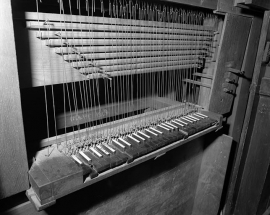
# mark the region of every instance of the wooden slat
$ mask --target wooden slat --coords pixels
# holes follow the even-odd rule
[[[73,62],[72,65],[75,68],[79,68],[92,67],[92,65],[96,65],[94,66],[97,67],[109,65],[113,66],[119,64],[125,65],[130,64],[153,63],[151,62],[163,62],[167,64],[168,65],[170,65],[171,61],[175,61],[190,60],[198,60],[198,59],[200,55],[187,55],[185,56],[174,56],[156,57],[128,58],[112,59],[102,60],[90,61],[84,60],[76,62]],[[179,64],[181,63],[180,61]]]
[[[195,73],[192,75],[197,76],[209,79],[213,79],[213,75],[201,73]]]
[[[242,65],[243,60],[249,35],[252,19],[249,17],[245,17],[240,15],[236,15],[228,13],[225,20],[221,39],[221,43],[217,59],[217,63],[215,69],[213,80],[213,87],[211,90],[209,106],[209,110],[222,114],[230,112],[234,98],[234,94],[224,93],[222,85],[224,82],[224,75],[229,67],[240,70]]]
[[[169,28],[155,27],[148,26],[148,27],[135,26],[125,25],[118,25],[117,23],[113,23],[109,25],[103,24],[94,24],[74,23],[54,22],[50,22],[46,25],[44,25],[44,22],[30,21],[26,21],[26,25],[28,29],[38,30],[45,31],[43,30],[57,31],[55,30],[62,31],[71,31],[75,30],[86,31],[88,32],[93,31],[126,32],[137,32],[152,33],[150,32],[165,34],[163,33],[177,34],[177,35],[181,34],[188,35],[209,36],[213,34],[211,31],[207,31],[199,30],[196,29],[196,26],[193,27],[195,28],[190,30],[184,29],[176,29],[173,27]]]
[[[134,74],[138,74],[143,73],[144,70],[146,72],[144,73],[174,70],[182,69],[190,67],[191,68],[198,67],[197,60],[186,60],[188,61],[184,61],[180,62],[178,61],[158,62],[146,63],[134,64],[118,65],[106,66],[102,67],[103,71],[108,72],[110,76],[121,75]],[[98,72],[100,70],[96,67],[90,67],[88,68],[82,68],[78,71],[83,74],[87,74],[94,73]]]
[[[15,42],[11,6],[11,0],[2,0],[0,8],[0,63],[1,67],[0,72],[0,199],[10,196],[28,189],[28,162],[26,152],[24,131],[22,115],[20,94],[17,63],[16,57]]]
[[[182,81],[186,82],[197,85],[209,88],[210,88],[213,86],[210,84],[203,83],[201,82],[188,79],[185,79]]]
[[[163,33],[164,34],[148,33],[141,33],[119,32],[95,32],[89,31],[91,32],[73,31],[37,31],[37,37],[43,39],[69,39],[67,38],[75,39],[80,38],[78,39],[89,38],[101,38],[103,39],[108,38],[112,39],[114,38],[119,39],[117,38],[126,39],[150,39],[154,40],[158,39],[167,40],[178,40],[199,41],[207,41],[211,40],[211,36],[189,35],[182,35]]]
[[[181,24],[162,22],[151,21],[135,20],[125,19],[111,18],[103,17],[87,16],[69,15],[46,13],[26,12],[24,18],[26,20],[36,20],[34,21],[40,20],[45,21],[47,20],[59,22],[83,23],[87,23],[112,24],[122,25],[135,26],[142,26],[170,28],[184,29],[193,30],[212,31],[213,29],[212,27],[193,25],[185,24]]]
[[[67,39],[61,38],[59,39],[54,39],[46,40],[45,44],[48,46],[54,47],[77,46],[98,46],[102,45],[119,46],[126,46],[145,45],[143,44],[150,45],[164,45],[162,44],[178,45],[197,44],[198,46],[209,45],[210,47],[210,42],[206,40],[191,40],[187,39],[171,40],[164,39],[163,41],[162,39],[156,40],[144,40],[146,39],[140,40],[138,39],[134,40],[131,38],[126,38],[102,39],[101,38],[97,39],[73,39],[71,38]]]
[[[134,45],[130,46],[126,45],[110,46],[111,45],[105,46],[89,46],[79,47],[81,46],[75,47],[58,47],[54,48],[55,52],[58,54],[70,54],[74,53],[74,51],[81,53],[95,53],[122,52],[126,52],[133,51],[131,52],[150,51],[156,51],[177,50],[199,50],[204,51],[208,50],[208,47],[203,45],[204,44],[199,44],[197,45],[191,42],[185,43],[187,42],[184,42],[180,44],[171,45],[164,42],[164,44],[158,45],[156,44],[152,45],[146,44],[145,46],[143,45]],[[123,41],[123,44],[125,44],[125,41]]]
[[[199,50],[192,50],[176,51],[172,50],[168,51],[165,50],[161,52],[151,51],[145,52],[147,51],[121,52],[110,52],[100,53],[80,54],[72,54],[64,55],[64,59],[67,61],[82,60],[82,58],[87,59],[98,59],[100,58],[105,59],[112,58],[116,58],[116,59],[121,57],[127,58],[134,57],[138,58],[139,57],[148,57],[153,56],[151,57],[160,56],[179,56],[186,55],[184,56],[191,55],[198,55],[200,54],[205,55],[206,53],[205,51]]]

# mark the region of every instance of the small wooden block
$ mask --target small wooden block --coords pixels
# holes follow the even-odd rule
[[[50,156],[47,156],[49,150],[45,149],[38,153],[36,159],[29,172],[29,177],[32,188],[41,204],[42,205],[51,201],[51,198],[71,189],[75,186],[77,186],[83,183],[83,171],[82,167],[70,158],[64,155],[58,151],[55,146],[54,150],[50,151]]]

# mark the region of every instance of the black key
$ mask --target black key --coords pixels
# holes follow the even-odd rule
[[[120,144],[118,140],[113,140],[115,141],[111,141],[111,145],[112,145],[120,151],[120,152],[125,153],[129,156],[129,159],[126,161],[129,163],[131,162],[139,156],[137,152],[132,148],[125,145],[121,143]]]
[[[97,147],[96,146],[96,150],[101,154],[102,154],[103,158],[104,159],[108,162],[110,163],[110,168],[115,168],[113,167],[117,166],[121,164],[118,164],[118,160],[120,159],[114,158],[116,157],[110,156],[109,152],[108,154],[106,153],[105,152],[107,152],[106,149],[104,153],[104,151],[103,151]]]
[[[145,154],[145,150],[144,149],[140,147],[135,144],[132,144],[125,139],[121,138],[121,140],[119,137],[118,141],[123,144],[129,148],[133,148],[138,154],[138,158],[139,157]],[[128,145],[130,144],[131,146]]]
[[[127,154],[123,153],[116,148],[109,144],[108,145],[104,144],[104,148],[105,146],[107,150],[108,149],[110,152],[111,153],[115,156],[116,156],[121,160],[121,164],[124,163],[126,163],[128,161],[129,157]],[[112,149],[113,151],[110,150]]]
[[[141,156],[147,154],[149,150],[149,148],[150,146],[146,144],[143,143],[143,141],[138,142],[131,138],[127,136],[126,138],[128,142],[132,144],[132,146],[134,146],[141,149]],[[134,136],[133,138],[135,138],[137,140]]]

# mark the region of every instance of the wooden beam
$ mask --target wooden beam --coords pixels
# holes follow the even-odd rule
[[[224,75],[227,71],[227,68],[241,69],[243,61],[250,30],[252,19],[247,17],[231,14],[227,14],[225,19],[224,24],[223,30],[221,38],[221,42],[217,58],[213,80],[213,86],[211,90],[209,106],[209,110],[216,113],[225,114],[231,111],[231,108],[233,103],[234,95],[224,92],[222,85],[225,81]]]
[[[11,7],[11,0],[2,0],[0,8],[0,63],[1,67],[0,72],[0,160],[0,199],[17,193],[26,190],[28,187],[28,164],[26,152],[22,114],[20,96],[16,55]]]

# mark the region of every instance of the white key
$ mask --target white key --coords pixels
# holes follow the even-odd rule
[[[160,127],[168,131],[171,130],[166,127],[161,125],[157,125]]]
[[[132,134],[142,140],[146,140],[144,138],[140,136],[135,133]]]
[[[83,156],[88,162],[92,160],[82,151],[79,151],[79,154]]]
[[[148,138],[152,138],[151,137],[140,131],[137,132],[143,135]]]
[[[111,152],[115,153],[116,151],[107,144],[105,145],[103,145],[111,151]]]
[[[168,122],[165,123],[168,124],[170,126],[175,127],[173,128],[178,128],[178,127]]]
[[[148,129],[146,129],[144,130],[156,136],[157,136],[159,135],[153,132]]]
[[[185,120],[191,123],[194,121],[189,120],[184,117],[181,117],[181,119]]]
[[[119,138],[119,140],[120,140],[130,147],[131,147],[131,144],[127,142],[127,141],[122,138]]]
[[[206,117],[201,116],[196,113],[194,115],[197,117],[199,117],[203,119]]]
[[[107,155],[110,155],[106,150],[99,145],[97,145],[97,148],[101,150],[101,151]]]
[[[197,114],[198,114],[206,118],[209,117],[203,114],[198,112]]]
[[[184,125],[188,125],[188,123],[184,122],[183,121],[179,119],[175,119],[175,121],[177,121],[184,124]]]
[[[199,120],[201,120],[197,118],[193,115],[190,115],[190,117],[191,117],[198,121]]]
[[[160,124],[170,129],[174,129],[174,128],[164,123]]]
[[[152,129],[152,130],[157,132],[158,133],[162,134],[162,132],[152,127],[149,128]]]
[[[102,157],[102,153],[101,155],[97,150],[92,147],[90,147],[90,150],[99,157]]]
[[[194,119],[189,116],[185,116],[185,118],[190,120],[194,122],[198,121]]]
[[[173,120],[172,121],[172,122],[181,126],[185,126],[184,125]]]
[[[114,142],[122,148],[125,149],[126,147],[117,141],[113,139],[112,141]]]
[[[126,135],[133,140],[138,143],[139,143],[141,142],[130,135]]]
[[[75,161],[81,165],[82,165],[82,162],[74,155],[72,155],[72,157]]]

